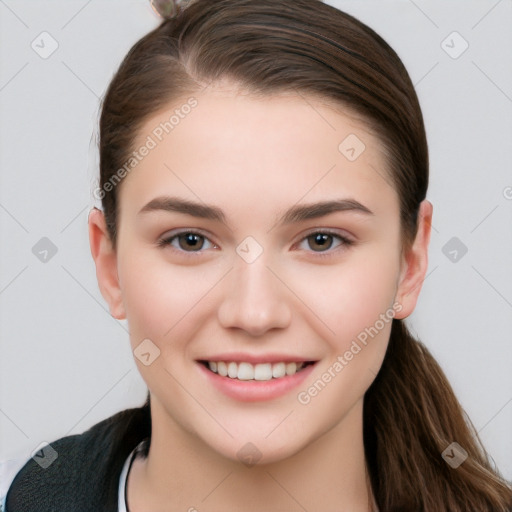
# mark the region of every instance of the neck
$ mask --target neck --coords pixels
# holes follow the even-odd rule
[[[129,475],[127,495],[129,508],[132,512],[179,511],[200,512],[204,511],[239,510],[254,512],[264,510],[268,512],[286,511],[369,512],[376,510],[366,470],[362,432],[362,399],[338,425],[292,456],[280,461],[263,465],[246,466],[238,461],[234,461],[221,456],[192,434],[184,431],[160,416],[164,411],[152,408],[152,436],[148,458],[135,460]]]

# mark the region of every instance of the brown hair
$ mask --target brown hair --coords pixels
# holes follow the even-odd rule
[[[420,202],[425,199],[428,185],[428,150],[422,114],[413,85],[399,57],[379,35],[358,20],[318,0],[196,0],[180,10],[175,18],[167,19],[133,46],[110,83],[103,102],[100,121],[100,183],[102,204],[112,245],[116,246],[119,186],[109,186],[130,158],[143,123],[170,103],[200,90],[207,84],[222,79],[229,79],[255,94],[269,95],[281,92],[297,92],[325,99],[360,115],[375,132],[384,145],[390,178],[398,194],[404,249],[415,239]],[[401,511],[456,512],[480,511],[504,512],[512,508],[512,492],[509,485],[492,466],[473,426],[458,402],[444,374],[425,346],[413,337],[402,320],[393,319],[389,345],[382,367],[364,398],[364,444],[371,485],[379,509],[383,512]],[[440,455],[453,442],[457,442],[468,454],[467,459],[455,470]]]

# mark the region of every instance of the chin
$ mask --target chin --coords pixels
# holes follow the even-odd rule
[[[206,441],[212,450],[224,458],[247,467],[260,467],[281,462],[292,457],[306,447],[308,443],[306,439],[291,440],[289,436],[280,436],[276,435],[274,439],[261,439],[262,435],[256,436],[251,442],[251,436],[247,435],[244,441],[229,439],[223,444],[211,444]]]

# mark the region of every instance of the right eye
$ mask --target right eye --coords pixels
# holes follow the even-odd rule
[[[158,241],[158,247],[165,247],[170,246],[176,250],[183,253],[199,253],[203,252],[204,246],[210,244],[206,249],[211,248],[219,248],[214,244],[205,236],[197,231],[185,230],[180,232],[172,234],[164,237]]]

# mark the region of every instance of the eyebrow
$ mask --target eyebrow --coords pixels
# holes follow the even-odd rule
[[[278,224],[285,225],[311,219],[319,218],[334,212],[353,212],[368,215],[375,215],[370,209],[354,199],[349,198],[345,199],[339,199],[307,204],[296,205],[287,210],[278,221]],[[216,221],[227,224],[226,216],[220,208],[175,197],[165,196],[161,196],[153,199],[140,209],[139,214],[144,213],[158,211],[176,212],[189,215],[194,217]]]

